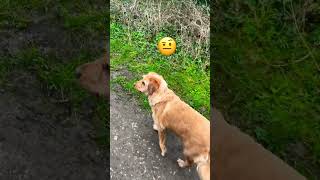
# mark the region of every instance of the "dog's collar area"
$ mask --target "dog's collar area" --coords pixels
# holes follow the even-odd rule
[[[160,98],[152,97],[156,92],[155,91],[152,95],[148,96],[149,103],[152,107],[153,106],[158,103],[162,101],[163,97],[165,97],[168,92],[168,91],[167,87],[166,89],[158,89],[159,92],[157,92],[162,94],[157,96],[160,96]],[[158,99],[158,101],[157,99],[154,103],[152,99],[155,99],[153,98]]]
[[[154,107],[155,106],[158,104],[166,102],[166,100],[163,100],[163,96],[161,97],[157,100],[153,102],[149,97],[149,102],[150,106]]]
[[[153,107],[159,104],[166,102],[167,101],[159,101],[150,105]]]

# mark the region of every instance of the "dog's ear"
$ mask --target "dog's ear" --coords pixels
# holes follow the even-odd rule
[[[152,95],[160,86],[160,84],[159,80],[158,80],[154,78],[150,78],[148,86],[148,95]]]

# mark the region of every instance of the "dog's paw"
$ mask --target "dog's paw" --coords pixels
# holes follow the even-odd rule
[[[159,130],[159,126],[158,128],[157,124],[153,124],[153,129],[157,131]]]
[[[165,156],[165,153],[167,152],[163,151],[161,153],[162,156]]]
[[[167,151],[167,149],[165,148],[161,151],[161,155],[164,156],[165,156],[165,155]]]
[[[177,161],[177,162],[180,168],[181,167],[182,168],[186,166],[186,165],[185,161],[184,161],[179,158]]]

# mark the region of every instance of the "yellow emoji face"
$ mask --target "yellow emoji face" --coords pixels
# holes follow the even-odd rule
[[[168,37],[164,37],[166,38],[162,38],[158,43],[158,48],[161,54],[166,55],[164,56],[169,56],[173,54],[175,52],[176,48],[176,43],[173,38]]]

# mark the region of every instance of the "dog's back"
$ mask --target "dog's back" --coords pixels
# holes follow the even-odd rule
[[[196,147],[195,152],[199,152],[199,148],[207,149],[206,151],[210,149],[210,122],[203,116],[198,112],[188,105],[172,92],[171,99],[164,104],[162,108],[163,109],[162,114],[163,122],[166,127],[171,130],[181,138],[185,148],[191,150]]]
[[[222,114],[215,109],[213,109],[213,136],[212,136],[214,144],[212,153],[214,161],[213,162],[213,179],[218,180],[235,180],[233,179],[242,180],[304,180],[305,178],[287,164],[257,143],[250,137],[242,132],[237,128],[230,125],[224,120]]]

